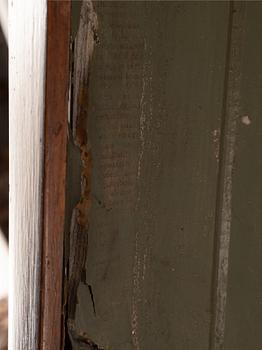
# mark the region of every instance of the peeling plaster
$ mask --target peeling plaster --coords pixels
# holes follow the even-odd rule
[[[97,17],[91,1],[83,1],[81,9],[79,26],[74,43],[72,78],[73,89],[72,90],[72,99],[73,103],[72,112],[72,130],[74,143],[80,153],[81,165],[81,192],[79,200],[73,211],[71,220],[70,237],[69,269],[68,284],[68,317],[67,322],[68,330],[71,340],[75,343],[80,344],[81,348],[97,350],[102,349],[89,339],[85,333],[77,329],[75,325],[75,315],[77,303],[77,294],[79,285],[81,281],[85,283],[85,266],[87,257],[88,241],[89,215],[91,204],[90,192],[91,188],[91,178],[92,162],[91,149],[88,138],[87,125],[88,113],[87,109],[88,103],[88,91],[90,64],[95,44],[97,41]],[[88,285],[92,300],[95,312],[94,297],[92,291],[92,287]]]

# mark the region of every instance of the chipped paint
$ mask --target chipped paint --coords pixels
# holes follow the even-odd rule
[[[245,125],[249,126],[251,123],[251,118],[247,115],[241,117],[241,122]]]
[[[68,285],[68,318],[67,323],[68,329],[71,339],[77,342],[86,344],[89,349],[101,349],[75,328],[75,320],[74,322],[77,303],[77,295],[78,287],[85,274],[85,266],[87,257],[88,241],[89,213],[91,205],[90,190],[91,192],[91,176],[92,164],[91,149],[88,138],[87,127],[88,90],[90,63],[97,38],[97,17],[91,1],[84,1],[81,8],[79,28],[75,39],[73,79],[72,77],[73,88],[72,129],[74,143],[78,148],[80,154],[81,164],[81,192],[79,202],[73,210],[71,221],[70,236],[69,270]]]
[[[134,266],[133,269],[133,287],[132,308],[132,312],[131,329],[132,339],[135,350],[140,350],[138,331],[138,310],[137,299],[139,299],[141,293],[140,286],[140,265],[141,267],[140,256],[138,250],[139,240],[138,242],[139,236],[139,232],[136,233],[135,244]]]
[[[71,332],[74,339],[79,345],[80,343],[80,349],[93,350],[104,350],[103,348],[96,344],[92,341],[90,339],[86,332],[76,329],[75,325],[74,323],[69,321],[70,327]]]
[[[229,256],[232,214],[232,183],[234,164],[236,139],[238,120],[240,113],[240,102],[241,98],[240,93],[241,71],[241,44],[243,31],[244,7],[234,4],[231,8],[232,18],[230,32],[230,51],[228,60],[228,73],[226,91],[226,100],[225,123],[221,137],[222,147],[220,151],[221,155],[220,166],[220,174],[218,194],[217,219],[217,256],[216,267],[215,299],[213,327],[211,331],[211,350],[220,350],[224,348],[226,313],[226,308],[228,284]]]
[[[146,77],[146,63],[144,60],[143,69],[142,88],[141,98],[140,101],[140,109],[141,111],[139,120],[140,122],[140,138],[141,148],[139,156],[138,166],[137,177],[140,178],[141,172],[141,163],[143,158],[145,146],[145,134],[144,136],[146,119],[145,107],[145,103],[144,101],[145,97]],[[144,50],[146,53],[147,48],[146,41],[144,38]]]
[[[213,136],[213,141],[215,149],[215,157],[217,162],[219,162],[220,145],[220,129],[215,129],[212,134]]]

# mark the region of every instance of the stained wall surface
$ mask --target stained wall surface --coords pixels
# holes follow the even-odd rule
[[[75,283],[77,294],[71,339],[73,349],[95,349],[114,350],[195,350],[220,349],[233,350],[260,349],[262,344],[262,270],[261,259],[262,163],[260,153],[262,141],[261,103],[262,75],[262,4],[258,2],[161,2],[146,1],[104,2],[98,1],[87,8],[86,16],[81,15],[79,21],[93,21],[97,15],[97,30],[90,26],[95,46],[87,63],[88,76],[83,87],[86,99],[76,101],[85,105],[87,143],[91,153],[90,189],[86,228],[83,232],[89,239],[79,242],[86,254],[80,280]],[[76,164],[76,169],[70,170],[69,200],[76,202],[80,192],[76,181],[80,179],[81,164],[72,160],[80,157],[72,153],[69,164]]]

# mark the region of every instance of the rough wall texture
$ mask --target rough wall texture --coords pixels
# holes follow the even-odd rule
[[[69,176],[69,211],[74,207],[69,243],[69,283],[68,328],[73,349],[135,350],[176,349],[223,349],[230,350],[259,349],[261,345],[262,306],[260,297],[262,285],[260,266],[261,248],[261,163],[258,152],[261,147],[261,62],[262,46],[256,33],[261,32],[261,3],[195,2],[100,2],[84,2],[78,34],[74,45],[72,139],[77,147],[70,147]]]
[[[228,295],[226,315],[225,344],[226,350],[250,349],[259,350],[262,344],[262,266],[261,262],[262,250],[262,181],[262,160],[261,156],[262,142],[262,45],[258,33],[262,33],[262,3],[248,3],[242,3],[238,10],[242,12],[241,18],[242,34],[240,46],[239,68],[240,74],[238,85],[239,101],[239,113],[237,121],[237,125],[234,168],[232,178],[232,219],[231,240],[229,256],[229,268]]]

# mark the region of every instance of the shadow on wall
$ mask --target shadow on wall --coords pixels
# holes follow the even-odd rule
[[[0,350],[7,350],[7,338],[8,316],[7,296],[8,292],[8,194],[9,190],[8,171],[8,51],[4,36],[0,28]]]
[[[2,32],[0,32],[0,226],[5,235],[6,238],[8,238],[8,131],[8,66],[8,51],[6,43]]]

